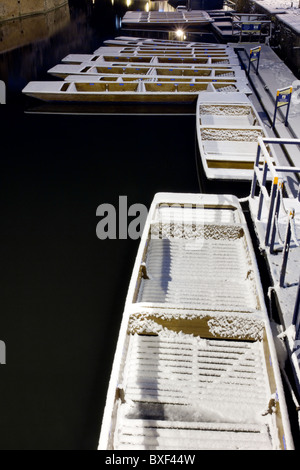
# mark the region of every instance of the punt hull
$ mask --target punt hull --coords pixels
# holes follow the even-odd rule
[[[205,83],[186,83],[155,82],[151,81],[147,82],[101,82],[87,83],[82,81],[72,82],[66,81],[64,82],[31,82],[23,89],[23,93],[29,96],[46,102],[111,103],[152,103],[159,104],[163,103],[172,104],[188,104],[195,103],[200,92],[209,90],[214,93],[221,89],[226,89],[231,94],[238,91],[237,85],[230,83],[213,83],[209,82]]]
[[[259,136],[267,137],[264,125],[250,100],[242,93],[238,93],[234,96],[229,97],[224,94],[218,94],[218,100],[206,93],[198,96],[196,116],[197,154],[199,171],[203,174],[203,180],[207,182],[219,182],[225,184],[248,183],[246,190],[250,188],[252,180],[258,145],[257,141]],[[202,113],[201,109],[206,109]]]
[[[238,201],[234,196],[195,195],[162,193],[155,196],[146,223],[131,278],[109,384],[99,443],[99,450],[236,449],[294,449],[279,368],[255,258],[247,226]],[[224,287],[230,297],[209,297],[206,290],[207,276],[212,275],[210,263],[204,262],[209,244],[221,254],[235,257],[235,253],[227,250],[237,244],[246,254],[247,279],[243,278],[236,292],[244,292],[248,282],[252,283],[250,297],[245,302],[232,291],[232,307],[229,285]],[[232,265],[228,257],[217,276],[221,286],[228,275],[225,270]],[[197,280],[193,279],[199,268],[202,273]],[[252,377],[247,366],[254,365]],[[167,289],[161,293],[162,285]],[[255,381],[250,384],[249,376]],[[219,263],[216,257],[212,263]],[[172,292],[173,281],[176,288]]]
[[[28,96],[47,102],[68,102],[73,103],[77,102],[88,103],[137,103],[146,104],[144,103],[160,104],[164,103],[169,104],[175,103],[190,104],[195,103],[197,99],[197,95],[191,93],[186,95],[178,94],[125,94],[126,93],[114,94],[85,95],[71,94],[62,96],[54,93],[41,93],[38,92],[34,93],[27,93]]]

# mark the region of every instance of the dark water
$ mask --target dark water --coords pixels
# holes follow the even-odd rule
[[[103,39],[120,34],[116,27],[116,17],[122,16],[126,10],[126,2],[97,1],[93,8],[92,1],[72,3],[70,23],[55,35],[0,55],[0,76],[8,85],[7,105],[0,107],[1,131],[0,210],[1,216],[1,294],[0,339],[6,343],[7,363],[0,368],[1,422],[0,449],[93,449],[97,446],[108,381],[127,289],[139,241],[128,240],[99,240],[96,236],[96,208],[103,203],[111,203],[118,209],[119,196],[127,195],[129,205],[138,202],[149,206],[157,191],[199,192],[195,160],[195,123],[193,115],[94,115],[30,114],[26,112],[32,105],[20,93],[29,80],[47,77],[46,71],[70,52],[90,52],[100,46]]]

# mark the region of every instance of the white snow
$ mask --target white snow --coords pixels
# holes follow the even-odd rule
[[[258,138],[264,135],[263,129],[256,129],[254,128],[250,129],[220,128],[210,127],[212,128],[206,127],[202,127],[200,131],[202,140],[231,141],[229,142],[236,141],[249,142],[253,142],[257,143]]]
[[[135,335],[131,337],[127,361],[128,367],[124,385],[125,389],[126,402],[120,406],[118,420],[120,424],[114,443],[116,449],[127,448],[171,448],[177,445],[180,439],[180,449],[194,448],[259,449],[267,449],[276,448],[278,444],[271,431],[273,418],[270,403],[275,403],[270,393],[263,356],[263,350],[261,342],[236,342],[205,340],[181,334],[169,336],[143,336]]]
[[[169,309],[141,309],[135,313],[131,314],[129,319],[128,328],[128,333],[147,334],[155,334],[167,338],[177,337],[177,339],[190,337],[199,342],[200,340],[199,336],[189,335],[181,331],[177,333],[168,327],[168,322],[176,320],[190,320],[201,319],[205,321],[210,318],[207,323],[210,334],[216,337],[241,339],[250,338],[256,340],[263,340],[264,319],[261,316],[252,314],[224,312],[215,314],[210,311],[198,312],[200,311],[187,310],[181,311]],[[164,325],[160,324],[164,321]],[[202,337],[201,341],[205,341]]]
[[[278,19],[293,29],[297,32],[300,32],[300,15],[299,0],[257,0],[253,2],[267,10],[269,14],[276,15]]]

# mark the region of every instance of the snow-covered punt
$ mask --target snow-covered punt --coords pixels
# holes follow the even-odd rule
[[[199,152],[203,169],[208,180],[252,181],[254,165],[256,159],[258,143],[257,143],[258,137],[265,137],[266,135],[264,126],[260,119],[256,110],[246,95],[242,93],[238,93],[234,95],[220,94],[216,98],[211,94],[206,93],[199,95],[197,103],[196,123]]]
[[[204,81],[198,82],[192,78],[188,81],[181,82],[163,81],[159,81],[155,78],[145,80],[133,79],[129,81],[120,76],[116,81],[102,77],[84,77],[72,76],[63,81],[37,81],[29,82],[27,86],[23,89],[23,93],[27,95],[44,101],[73,102],[93,102],[100,103],[104,102],[147,103],[195,103],[199,93],[204,91],[213,92],[227,92],[229,93],[241,91],[252,93],[243,81],[238,83],[226,82],[214,82]]]
[[[203,47],[208,49],[211,48],[218,48],[221,50],[226,48],[231,47],[226,44],[210,43],[200,42],[202,43],[196,42],[177,40],[170,40],[154,38],[145,38],[133,36],[118,36],[113,39],[104,40],[104,44],[113,47],[121,45],[122,46],[138,46],[161,47],[167,47],[190,48],[192,47],[199,48]]]
[[[107,51],[104,55],[102,50],[102,54],[71,54],[65,57],[62,61],[65,63],[81,64],[82,63],[94,65],[116,62],[128,62],[149,65],[180,65],[191,66],[195,65],[200,66],[240,66],[239,60],[235,54],[230,55],[223,53],[212,54],[207,53],[187,54],[170,54],[170,52],[163,54],[159,54],[152,51],[151,53],[147,52],[142,54],[132,53],[120,53],[116,51]]]
[[[142,64],[123,61],[121,63],[112,61],[113,62],[98,63],[84,62],[76,64],[74,63],[68,63],[58,64],[47,71],[52,75],[62,78],[72,74],[91,75],[107,74],[114,75],[122,75],[126,74],[147,76],[151,76],[192,77],[217,79],[222,78],[241,78],[246,79],[245,72],[238,66],[221,66],[215,65],[206,66],[170,64],[163,64],[154,66],[153,64]]]
[[[162,193],[156,195],[150,209],[139,248],[129,288],[109,385],[98,449],[154,449],[294,449],[279,368],[262,291],[258,270],[246,223],[238,200],[233,196],[219,196],[203,194],[176,194]]]
[[[186,80],[190,77],[199,80],[232,82],[243,81],[247,83],[245,72],[238,66],[228,66],[224,67],[220,66],[212,66],[208,67],[204,66],[190,66],[190,67],[175,65],[165,65],[159,66],[141,65],[138,63],[125,62],[119,63],[104,63],[96,65],[84,62],[79,64],[58,64],[47,71],[52,75],[64,79],[70,75],[91,76],[113,76],[117,77],[122,76],[140,78],[156,77],[161,80],[171,79],[175,81]]]
[[[166,12],[152,11],[148,12],[142,11],[127,11],[122,19],[122,28],[140,28],[144,29],[149,28],[153,29],[158,28],[182,27],[186,30],[188,30],[190,26],[200,28],[206,27],[214,21],[206,11],[200,10],[195,10],[191,11],[176,11]]]
[[[103,41],[104,46],[115,47],[131,47],[154,48],[158,48],[173,49],[175,48],[181,50],[191,49],[200,50],[216,50],[225,51],[228,49],[232,49],[232,45],[213,43],[197,42],[185,41],[167,40],[152,38],[142,38],[126,36],[119,36],[112,39],[110,39]],[[94,52],[97,53],[98,49]]]

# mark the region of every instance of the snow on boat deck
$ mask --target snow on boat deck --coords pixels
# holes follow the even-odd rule
[[[263,124],[257,112],[252,104],[245,94],[239,93],[234,97],[230,98],[227,94],[222,94],[216,99],[210,94],[206,93],[198,96],[196,116],[196,127],[199,150],[199,154],[205,175],[208,180],[228,180],[232,182],[240,180],[251,181],[253,177],[253,173],[254,163],[256,159],[258,144],[257,145],[258,137],[267,135]]]
[[[129,287],[107,398],[99,444],[99,449],[156,449],[270,449],[293,448],[283,390],[255,258],[245,220],[237,199],[232,196],[158,194],[155,198],[146,223]],[[211,285],[216,290],[210,293]]]
[[[270,415],[261,416],[268,405],[270,393],[263,357],[262,345],[258,342],[250,343],[207,340],[194,337],[166,338],[162,336],[145,336],[133,335],[130,340],[127,361],[126,381],[124,383],[124,393],[133,404],[121,407],[114,445],[115,450],[129,449],[177,449],[179,445],[181,449],[272,449],[272,441]]]
[[[145,263],[148,279],[142,279],[137,302],[148,302],[190,306],[197,305],[204,309],[221,310],[249,311],[259,309],[258,298],[253,281],[252,264],[248,254],[244,232],[240,224],[235,222],[237,215],[234,211],[218,209],[167,207],[158,208],[155,220],[151,226],[151,237],[149,241],[147,255]]]

